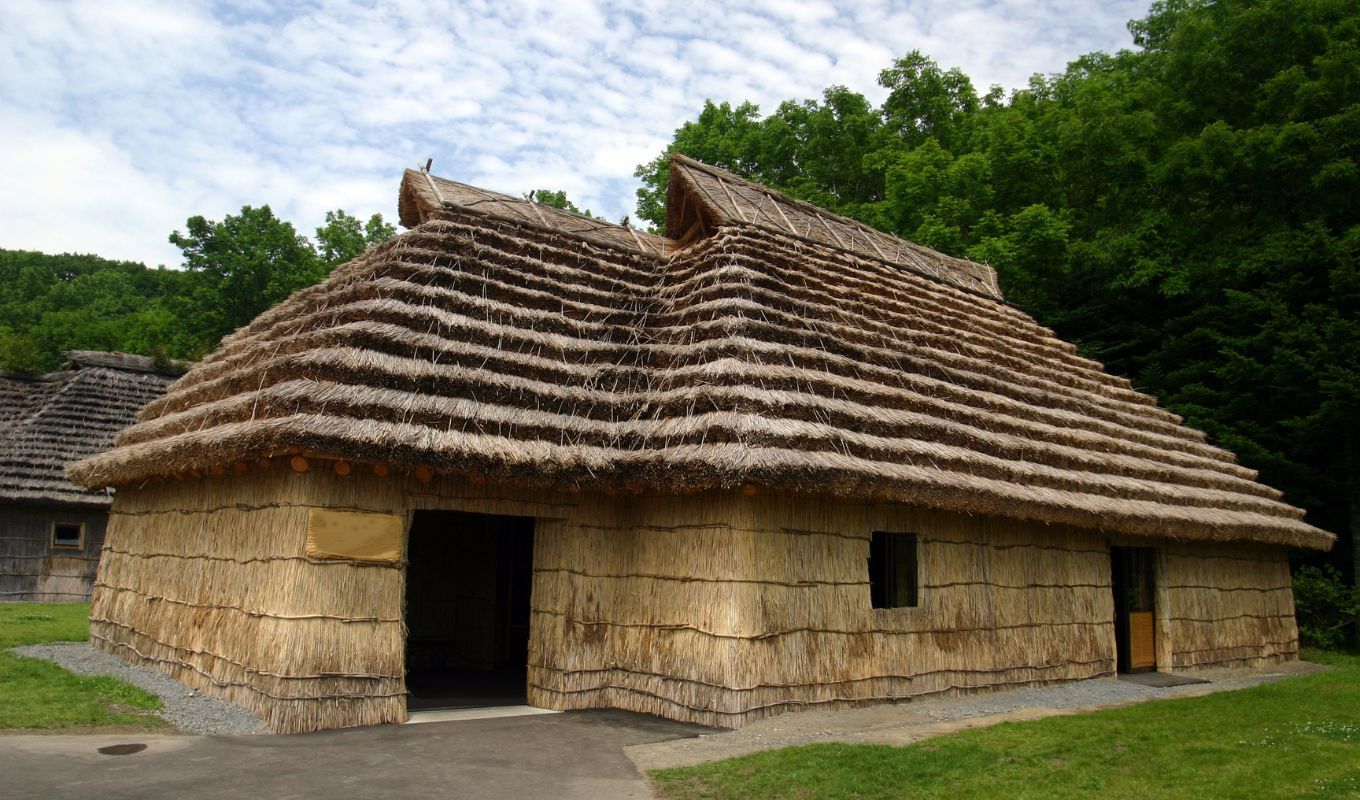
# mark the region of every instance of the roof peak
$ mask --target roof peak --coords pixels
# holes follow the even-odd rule
[[[993,267],[955,257],[918,245],[722,169],[677,152],[671,154],[670,183],[668,187],[666,228],[668,236],[683,243],[692,240],[707,227],[735,224],[752,225],[890,263],[952,286],[996,300],[1003,299]]]
[[[158,360],[152,357],[115,351],[69,350],[62,352],[67,361],[62,369],[97,368],[110,368],[129,372],[150,373],[172,376],[180,375],[187,371],[190,363],[173,359]]]
[[[410,229],[443,212],[457,210],[504,219],[558,233],[570,234],[596,243],[657,257],[666,255],[672,244],[665,238],[645,231],[614,223],[436,176],[424,170],[406,169],[400,190],[399,207],[400,222]]]

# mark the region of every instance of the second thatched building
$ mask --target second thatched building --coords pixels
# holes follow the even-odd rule
[[[137,411],[160,394],[183,369],[175,364],[157,364],[152,358],[122,353],[78,350],[65,352],[66,362],[56,371],[36,376],[0,372],[0,601],[78,602],[89,599],[103,543],[111,492],[93,489],[73,485],[64,474],[65,465],[109,449],[118,431],[132,423]]]

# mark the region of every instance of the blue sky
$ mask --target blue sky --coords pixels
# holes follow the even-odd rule
[[[196,3],[155,0],[3,0],[0,4],[0,248],[79,252],[177,266],[180,252],[165,239],[193,213],[217,219],[247,204],[267,204],[309,236],[330,208],[394,219],[400,171],[432,157],[438,175],[514,194],[537,188],[563,188],[580,205],[615,219],[633,211],[634,167],[661,152],[677,126],[696,115],[705,99],[755,102],[770,111],[783,99],[817,97],[827,85],[842,84],[881,101],[875,76],[895,58],[915,48],[970,75],[978,89],[1023,86],[1031,74],[1058,71],[1079,54],[1132,46],[1125,23],[1146,13],[1147,0],[923,0],[911,2],[760,1],[746,3],[692,2],[416,2],[409,0]]]

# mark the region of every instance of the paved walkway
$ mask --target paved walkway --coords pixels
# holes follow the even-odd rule
[[[219,797],[258,800],[347,800],[351,798],[439,798],[443,800],[472,800],[480,798],[562,798],[566,800],[643,800],[650,797],[644,779],[624,754],[625,746],[695,735],[713,730],[619,711],[592,711],[352,729],[297,736],[198,737],[133,734],[116,736],[0,735],[0,796],[8,800],[214,800]],[[141,743],[147,748],[125,755],[105,755],[99,749]]]
[[[484,798],[561,798],[565,800],[644,800],[650,796],[642,770],[704,762],[772,748],[828,741],[904,744],[965,728],[1159,699],[1193,696],[1241,688],[1325,668],[1293,661],[1270,669],[1196,673],[1212,683],[1169,687],[1149,686],[1111,678],[1044,687],[845,710],[789,713],[726,732],[620,711],[590,711],[428,722],[424,724],[353,729],[298,736],[0,735],[0,796],[7,800],[133,800],[215,800],[220,797],[259,800],[343,800],[350,798],[437,798],[453,800]]]

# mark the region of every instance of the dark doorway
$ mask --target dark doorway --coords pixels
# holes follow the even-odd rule
[[[411,527],[407,553],[406,621],[408,629],[406,659],[409,710],[525,704],[533,555],[534,518],[437,511],[416,511]]]
[[[1111,556],[1118,668],[1119,672],[1136,672],[1156,669],[1155,599],[1155,576],[1154,569],[1156,554],[1155,548],[1125,547],[1111,547]]]

